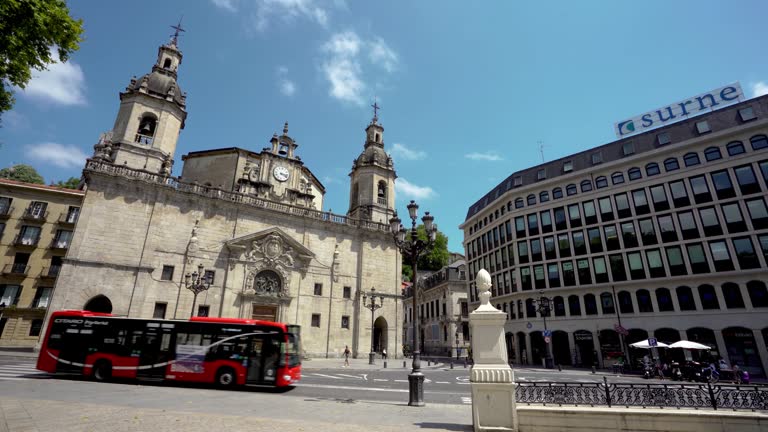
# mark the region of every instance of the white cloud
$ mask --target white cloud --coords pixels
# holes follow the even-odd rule
[[[436,194],[432,188],[427,186],[420,186],[413,184],[402,178],[398,178],[395,183],[396,194],[397,192],[400,196],[404,196],[408,199],[414,198],[415,199],[426,199],[434,197]]]
[[[271,22],[278,19],[284,22],[292,22],[299,18],[307,19],[316,23],[323,27],[327,27],[328,23],[328,11],[323,7],[319,6],[315,0],[257,0],[255,3],[254,21],[253,25],[257,31],[263,31],[269,28]]]
[[[284,66],[280,66],[277,70],[278,80],[278,85],[280,92],[284,95],[289,97],[294,95],[297,89],[296,83],[287,78],[288,68]]]
[[[25,89],[21,90],[24,95],[47,102],[63,105],[85,105],[86,101],[84,93],[85,87],[85,78],[80,66],[70,60],[64,63],[59,62],[58,53],[52,47],[54,63],[48,65],[48,70],[38,71],[33,71],[33,76]]]
[[[38,161],[51,164],[63,168],[79,168],[83,167],[87,156],[79,147],[71,145],[66,145],[50,142],[26,146],[26,152],[27,156]]]
[[[401,157],[406,160],[417,160],[424,159],[427,155],[425,151],[414,150],[409,148],[404,145],[399,143],[395,143],[392,147],[391,152],[394,158]]]
[[[214,5],[229,12],[236,12],[237,10],[237,1],[235,0],[211,0]]]
[[[330,184],[339,183],[339,182],[336,178],[329,176],[325,176],[322,178],[322,182],[327,185]]]
[[[483,153],[474,152],[474,153],[465,154],[465,158],[473,160],[495,161],[499,161],[503,160],[501,156],[493,152],[489,152]]]
[[[321,49],[326,56],[321,69],[330,86],[329,93],[334,98],[362,106],[364,102],[363,95],[368,87],[363,74],[363,62],[366,58],[362,52],[367,52],[368,66],[377,66],[389,73],[394,71],[398,63],[398,56],[379,36],[370,41],[363,40],[353,31],[334,33]]]
[[[752,83],[751,87],[752,89],[752,97],[756,97],[768,94],[768,83],[767,83],[763,81],[758,81],[760,82]]]

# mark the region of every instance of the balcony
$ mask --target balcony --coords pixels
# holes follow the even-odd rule
[[[75,225],[78,219],[79,214],[71,214],[67,212],[62,212],[59,217],[58,220],[58,224],[62,225],[73,226]]]
[[[39,209],[31,208],[27,208],[22,216],[22,219],[35,222],[42,223],[46,222],[48,215],[48,211],[40,211]]]
[[[151,136],[144,135],[136,133],[134,141],[137,143],[145,145],[152,145],[153,143],[153,137]]]
[[[2,272],[4,275],[15,276],[27,276],[30,266],[24,263],[14,263],[5,265]]]
[[[61,269],[61,265],[54,265],[52,266],[43,268],[39,276],[40,278],[51,279],[55,279],[58,275]]]
[[[40,238],[39,234],[33,237],[29,236],[25,236],[19,233],[15,238],[13,244],[18,247],[35,247],[38,245]]]
[[[15,208],[13,207],[7,206],[9,207],[0,208],[0,219],[8,219]]]
[[[53,250],[65,250],[69,248],[70,244],[70,240],[56,239],[54,239],[51,243],[50,247],[49,248]]]

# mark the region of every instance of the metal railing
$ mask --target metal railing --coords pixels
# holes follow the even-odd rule
[[[55,278],[57,277],[61,269],[60,265],[56,266],[52,266],[43,268],[40,274],[40,277]]]
[[[16,275],[25,275],[28,273],[30,266],[26,264],[18,263],[12,263],[4,266],[3,270],[3,274]]]
[[[590,406],[661,408],[724,409],[741,410],[768,410],[768,385],[742,385],[698,383],[662,384],[609,383],[605,376],[603,382],[587,383],[543,382],[516,382],[516,402],[526,404]]]
[[[36,237],[31,237],[19,234],[14,238],[14,245],[19,246],[35,246],[39,243],[40,237],[39,233]]]
[[[219,199],[297,216],[338,224],[362,228],[375,231],[389,232],[389,224],[357,219],[309,208],[280,203],[236,192],[229,192],[217,188],[191,183],[183,183],[176,178],[150,172],[102,162],[95,160],[87,160],[85,170],[138,179],[167,187],[183,193],[188,193],[215,199]]]
[[[134,141],[137,143],[145,145],[152,145],[153,143],[154,137],[136,133]]]
[[[79,214],[71,214],[68,212],[62,212],[59,217],[58,222],[58,223],[63,224],[65,224],[74,225],[77,221]]]
[[[8,206],[6,207],[0,207],[0,218],[9,218],[14,209],[14,207]]]
[[[22,217],[27,220],[37,221],[42,222],[46,222],[48,215],[48,211],[44,211],[31,207],[26,209],[25,209],[24,213]]]
[[[50,249],[68,249],[70,245],[70,240],[65,240],[55,239],[51,241]]]

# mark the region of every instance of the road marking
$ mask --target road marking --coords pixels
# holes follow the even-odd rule
[[[407,380],[394,380],[394,382],[402,382],[404,383],[409,381]]]
[[[343,379],[340,377],[316,373],[312,373],[308,375],[310,375],[322,377],[334,379],[339,379],[337,380]]]
[[[462,397],[462,403],[465,404],[472,404],[472,402],[471,397]]]
[[[360,376],[349,375],[343,374],[336,374],[339,376],[350,378],[358,379],[362,380],[364,379]]]
[[[456,377],[456,380],[460,382],[469,382],[469,376],[460,376]]]
[[[387,382],[390,380],[384,379],[373,379],[373,381],[380,382]]]
[[[441,384],[449,384],[449,382],[441,381],[437,381],[434,383]]]
[[[368,380],[367,378],[367,374],[362,374],[363,380],[367,381]]]

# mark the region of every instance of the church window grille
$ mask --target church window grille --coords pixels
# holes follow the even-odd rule
[[[321,296],[322,294],[322,283],[315,283],[314,286],[314,295]]]
[[[320,321],[321,315],[319,314],[312,314],[311,317],[311,326],[319,328],[320,326]]]
[[[170,281],[173,280],[174,270],[174,266],[168,265],[163,265],[161,277],[161,281],[162,280]]]
[[[206,270],[204,274],[204,278],[210,285],[214,284],[215,276],[215,271],[213,270]]]
[[[202,317],[209,317],[210,307],[209,305],[199,305],[198,307],[198,311],[197,316]]]
[[[343,298],[350,299],[351,297],[351,286],[344,286],[343,289]]]
[[[347,329],[351,328],[349,326],[349,316],[342,316],[341,321],[341,328]]]

